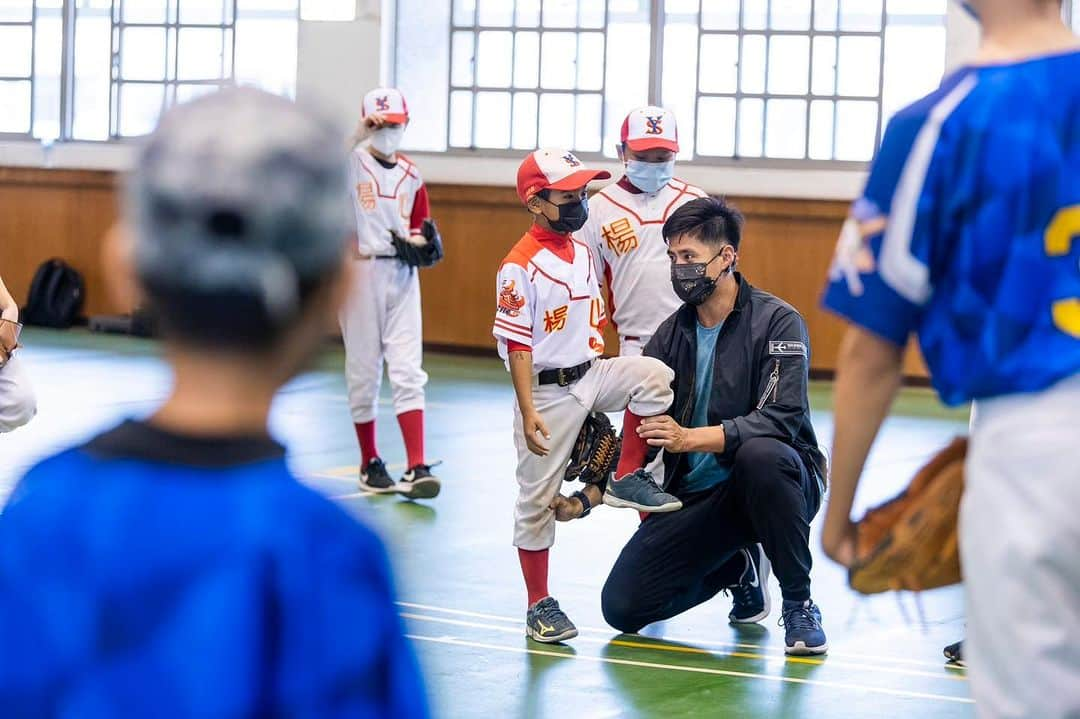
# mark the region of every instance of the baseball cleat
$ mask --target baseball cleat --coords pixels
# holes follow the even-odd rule
[[[402,495],[410,499],[430,499],[439,495],[441,488],[441,483],[431,472],[431,465],[419,464],[406,471],[397,489]]]
[[[746,567],[737,584],[726,588],[733,596],[733,607],[729,615],[729,621],[734,624],[747,624],[760,622],[769,616],[771,604],[768,586],[768,579],[770,571],[770,563],[761,545],[757,544],[749,548],[744,548],[739,551],[746,557]]]
[[[828,648],[826,636],[821,625],[821,612],[811,599],[804,602],[784,600],[780,625],[785,628],[785,653],[789,655],[817,655],[826,653]]]
[[[398,491],[397,485],[391,478],[382,460],[376,457],[370,460],[366,467],[361,470],[359,483],[362,490],[373,493],[380,494],[394,493]]]
[[[557,601],[548,595],[528,609],[526,620],[526,635],[536,641],[543,643],[558,643],[578,636],[578,630],[561,609]]]
[[[675,511],[682,508],[682,502],[674,496],[665,492],[658,486],[649,472],[642,468],[617,480],[608,482],[603,497],[603,503],[611,507],[632,509],[646,513],[658,513]]]

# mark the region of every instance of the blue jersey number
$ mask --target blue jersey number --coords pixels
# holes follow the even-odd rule
[[[1080,205],[1065,208],[1059,211],[1049,225],[1045,237],[1045,246],[1047,254],[1051,257],[1061,257],[1069,254],[1074,241],[1080,233]],[[1054,325],[1070,336],[1080,339],[1080,298],[1069,298],[1054,302],[1052,309]]]

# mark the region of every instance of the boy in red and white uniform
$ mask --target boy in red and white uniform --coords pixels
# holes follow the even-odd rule
[[[346,373],[349,403],[361,452],[360,487],[378,493],[400,492],[411,498],[432,498],[441,489],[424,457],[424,419],[426,374],[422,368],[422,323],[418,271],[398,259],[392,241],[394,235],[422,244],[421,230],[430,213],[427,191],[415,163],[397,150],[409,118],[405,98],[395,88],[376,88],[364,96],[362,119],[355,136],[349,163],[357,239],[356,280],[339,318],[346,351]],[[408,469],[399,484],[392,481],[376,447],[375,422],[384,363],[388,366],[394,408],[406,447]]]
[[[623,449],[615,477],[603,493],[603,503],[648,512],[673,511],[682,507],[678,499],[662,491],[643,468],[648,446],[636,431],[642,417],[664,414],[672,403],[672,371],[657,360],[641,357],[598,359],[603,354],[606,313],[589,247],[570,236],[588,218],[587,183],[611,176],[605,171],[589,170],[569,151],[540,149],[528,156],[518,169],[517,194],[533,216],[534,224],[504,259],[498,274],[496,311],[493,331],[512,378],[516,396],[514,434],[518,460],[514,539],[528,592],[527,634],[537,641],[551,643],[575,637],[578,631],[547,590],[548,550],[554,542],[555,522],[585,515],[602,497],[594,485],[568,499],[558,494],[574,443],[585,418],[592,412],[611,412],[625,410]]]
[[[591,197],[588,222],[575,237],[589,245],[597,261],[598,271],[605,276],[612,319],[620,337],[620,355],[638,357],[658,326],[682,305],[672,288],[667,248],[661,230],[668,217],[683,204],[708,195],[703,190],[673,177],[675,158],[679,149],[676,119],[673,113],[660,107],[648,106],[631,111],[623,122],[618,152],[627,174]]]

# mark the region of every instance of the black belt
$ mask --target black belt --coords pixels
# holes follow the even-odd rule
[[[538,385],[545,385],[556,384],[561,387],[564,387],[583,378],[594,362],[590,360],[573,367],[544,370],[538,374]]]

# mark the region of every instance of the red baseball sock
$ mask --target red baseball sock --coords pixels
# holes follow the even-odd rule
[[[648,448],[647,441],[638,435],[637,430],[642,421],[641,417],[627,410],[624,414],[621,451],[615,475],[616,480],[644,467]]]
[[[549,595],[547,582],[548,578],[549,554],[549,549],[532,551],[519,548],[518,551],[520,563],[528,594],[528,607],[532,605]]]
[[[424,463],[424,414],[422,410],[413,410],[396,415],[401,430],[407,454],[407,465],[409,469]]]
[[[378,457],[378,452],[376,446],[376,439],[375,420],[367,422],[354,424],[356,435],[360,446],[361,454],[361,469],[365,470],[371,459]]]

